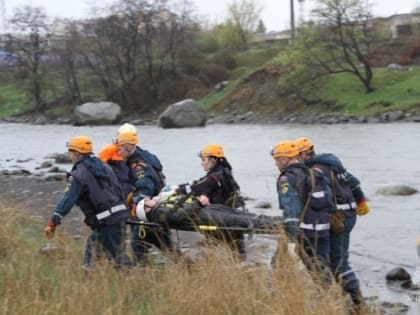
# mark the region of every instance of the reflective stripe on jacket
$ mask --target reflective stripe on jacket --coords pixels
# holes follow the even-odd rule
[[[112,207],[118,207],[118,209],[124,207],[124,198],[117,179],[116,176],[110,167],[93,157],[94,159],[93,164],[98,163],[102,163],[104,167],[104,173],[102,177],[95,174],[81,161],[76,163],[70,173],[74,180],[78,182],[82,187],[80,196],[76,203],[81,209],[85,216],[85,223],[92,228],[105,224],[109,224],[122,223],[128,216],[128,211],[112,211]],[[109,211],[110,215],[104,215],[97,217],[97,215],[106,212],[104,211]]]

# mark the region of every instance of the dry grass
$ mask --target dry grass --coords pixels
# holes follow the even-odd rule
[[[226,250],[222,256],[219,250],[209,250],[203,255],[201,260],[193,264],[182,261],[167,264],[164,268],[155,266],[137,267],[130,270],[116,270],[109,264],[103,263],[87,276],[81,268],[82,247],[76,241],[62,238],[55,241],[60,242],[61,250],[46,255],[39,252],[42,242],[40,226],[19,216],[16,210],[0,204],[0,288],[0,314],[107,314],[111,315],[142,314],[192,315],[205,314],[219,315],[280,314],[347,314],[345,301],[338,286],[332,286],[327,292],[310,281],[306,272],[298,268],[296,262],[285,254],[278,262],[278,268],[272,270],[266,266],[254,267],[244,267]]]

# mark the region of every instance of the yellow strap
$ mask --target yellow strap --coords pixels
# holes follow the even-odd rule
[[[138,234],[140,239],[144,239],[146,236],[146,230],[144,226],[145,225],[140,225],[139,228],[139,232]],[[142,220],[141,222],[143,222]]]
[[[330,169],[330,175],[332,191],[333,191],[334,203],[335,207],[337,204],[337,200],[336,196],[335,181],[334,174],[332,169]]]
[[[215,231],[217,230],[217,226],[200,225],[199,225],[199,230],[204,231]]]

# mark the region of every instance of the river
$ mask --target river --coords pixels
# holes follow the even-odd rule
[[[278,214],[275,184],[278,172],[269,153],[271,146],[280,140],[308,136],[315,144],[316,152],[332,152],[340,158],[348,170],[361,180],[363,189],[368,197],[371,211],[368,215],[360,217],[352,235],[351,246],[351,262],[363,285],[363,291],[366,296],[379,296],[381,300],[404,303],[410,306],[410,314],[420,314],[420,302],[412,302],[405,292],[399,292],[387,286],[384,279],[387,272],[395,266],[402,266],[413,274],[416,265],[420,262],[415,249],[415,238],[420,229],[420,194],[409,196],[382,196],[375,193],[381,187],[401,184],[410,186],[420,190],[420,145],[416,144],[415,139],[420,133],[420,124],[408,123],[387,124],[309,125],[209,125],[204,128],[162,129],[155,126],[138,126],[139,141],[141,146],[153,152],[160,157],[169,183],[178,184],[201,177],[203,173],[197,153],[203,145],[213,142],[221,144],[244,194],[260,201],[269,201],[274,209],[260,210],[268,214]],[[0,157],[0,169],[20,167],[33,171],[50,153],[65,152],[65,143],[72,135],[89,135],[93,140],[95,153],[116,135],[118,126],[77,127],[62,125],[46,125],[0,124],[0,142],[2,146],[2,153]],[[259,238],[255,236],[253,242],[258,242]],[[24,162],[15,163],[19,159]]]

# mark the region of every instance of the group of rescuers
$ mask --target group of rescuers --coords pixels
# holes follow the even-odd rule
[[[143,264],[149,249],[153,244],[163,251],[173,251],[170,228],[164,225],[157,233],[141,233],[142,225],[131,224],[131,244],[133,255],[129,258],[124,249],[124,227],[128,218],[133,217],[158,222],[163,210],[185,207],[187,203],[195,203],[199,209],[216,203],[235,208],[244,205],[238,197],[239,186],[232,175],[232,168],[224,154],[223,148],[218,144],[208,144],[200,150],[201,165],[207,175],[189,184],[166,186],[161,163],[157,156],[139,146],[136,127],[126,123],[119,127],[118,133],[112,144],[105,146],[95,158],[91,138],[84,136],[75,136],[66,143],[73,165],[68,175],[66,189],[44,229],[45,237],[52,238],[56,228],[74,205],[78,205],[85,216],[85,223],[92,229],[86,243],[83,267],[89,270],[96,255],[104,255],[118,266],[131,266],[137,263]],[[282,224],[289,243],[308,269],[321,276],[327,283],[335,278],[349,295],[356,311],[362,306],[364,301],[360,291],[359,282],[349,263],[349,250],[350,234],[356,222],[357,215],[365,215],[370,211],[358,179],[347,171],[340,160],[331,153],[315,154],[314,145],[309,138],[302,137],[293,141],[283,140],[274,145],[270,153],[280,173],[277,179],[277,190],[280,207],[283,211]],[[244,232],[231,232],[205,235],[210,239],[225,240],[234,250],[245,255]],[[164,190],[170,190],[161,197]]]

